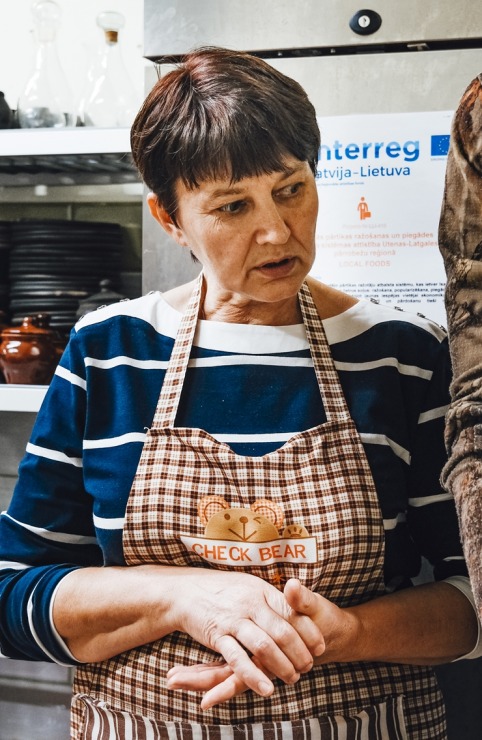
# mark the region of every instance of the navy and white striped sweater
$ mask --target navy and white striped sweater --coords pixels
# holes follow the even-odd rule
[[[122,529],[126,503],[141,452],[146,428],[150,426],[181,316],[157,292],[90,312],[77,324],[41,408],[19,472],[19,478],[9,510],[0,517],[0,649],[2,656],[75,664],[52,625],[51,604],[58,583],[73,567],[123,564]],[[362,300],[343,314],[323,322],[352,417],[362,438],[379,497],[386,536],[385,578],[388,589],[404,587],[419,571],[422,554],[433,564],[435,579],[466,575],[453,500],[440,488],[439,477],[445,458],[443,435],[444,417],[449,399],[450,365],[445,331],[426,319]],[[272,327],[199,321],[176,423],[180,426],[200,427],[231,446],[238,454],[262,455],[282,445],[292,434],[322,423],[325,417],[303,326]]]

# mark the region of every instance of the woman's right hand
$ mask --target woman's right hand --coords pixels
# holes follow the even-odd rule
[[[213,569],[143,565],[130,567],[85,568],[71,572],[59,584],[53,607],[53,618],[57,630],[75,657],[81,662],[96,662],[159,639],[176,630],[187,633],[198,642],[218,653],[239,680],[260,695],[269,696],[275,688],[266,673],[288,683],[295,682],[301,673],[310,670],[314,658],[324,651],[324,642],[321,632],[310,617],[293,612],[282,592],[260,578],[243,572],[223,571]]]
[[[313,664],[313,657],[321,654],[324,649],[324,641],[320,631],[309,617],[293,611],[281,591],[258,577],[243,573],[210,569],[185,569],[191,571],[178,579],[178,590],[173,605],[177,629],[187,633],[199,642],[220,654],[238,679],[262,696],[269,696],[275,688],[266,674],[277,677],[287,683],[295,683],[302,673],[309,671]]]

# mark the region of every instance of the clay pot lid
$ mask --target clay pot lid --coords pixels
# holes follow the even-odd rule
[[[33,325],[38,328],[44,329],[50,332],[50,333],[54,333],[50,326],[50,322],[51,318],[49,313],[40,312],[27,317],[25,318],[29,318]]]
[[[24,317],[20,326],[8,326],[1,331],[1,337],[4,338],[11,339],[35,337],[40,338],[52,338],[52,332],[50,329],[42,328],[36,325],[34,316],[27,316]]]

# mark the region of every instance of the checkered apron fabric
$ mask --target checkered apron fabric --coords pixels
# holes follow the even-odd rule
[[[319,426],[294,435],[282,447],[262,457],[242,457],[201,429],[175,427],[175,419],[197,323],[202,290],[201,274],[179,329],[152,425],[145,442],[127,506],[123,545],[127,565],[151,563],[228,570],[241,569],[281,587],[293,576],[341,607],[359,604],[383,594],[384,535],[377,493],[360,439],[347,407],[324,331],[307,285],[302,286],[299,298],[327,420]],[[315,667],[292,686],[277,680],[275,694],[266,700],[249,691],[205,712],[199,709],[200,695],[188,691],[167,692],[165,674],[175,664],[193,664],[219,659],[219,655],[196,642],[187,634],[176,632],[156,642],[126,652],[104,662],[86,665],[76,671],[72,712],[73,738],[174,737],[187,740],[215,735],[216,740],[247,740],[254,737],[292,740],[293,736],[318,739],[439,740],[446,738],[443,702],[431,668],[377,663],[329,664]],[[276,533],[269,538],[251,529],[250,511],[254,506],[259,526]],[[118,729],[128,716],[136,732],[128,735]]]

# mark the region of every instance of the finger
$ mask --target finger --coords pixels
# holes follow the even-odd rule
[[[261,696],[266,697],[270,696],[274,690],[274,686],[262,670],[256,666],[256,665],[236,639],[229,635],[225,635],[218,638],[215,649],[223,656],[226,662],[240,681],[244,683],[251,689]]]
[[[316,617],[319,617],[320,609],[322,606],[323,597],[307,588],[297,579],[289,579],[285,586],[284,593],[286,600],[292,611],[292,616],[289,620],[297,630],[313,656],[320,656],[326,651],[326,645],[324,636],[316,621]]]
[[[277,662],[268,663],[262,648],[267,650],[268,646],[260,645],[256,651],[252,646],[247,647],[252,653],[260,658],[263,666],[267,668],[277,676],[286,682],[292,682],[296,680],[294,676],[290,676],[287,660],[293,666],[294,672],[301,673],[311,670],[313,663],[313,655],[324,648],[323,636],[314,623],[311,627],[308,623],[308,616],[305,620],[297,619],[297,615],[287,602],[284,598],[284,612],[281,617],[276,610],[259,616],[256,622],[261,628],[265,634],[269,635],[276,644],[280,652],[272,653],[272,659]]]
[[[291,608],[295,611],[310,617],[315,617],[320,607],[320,601],[322,597],[306,587],[297,579],[290,579],[285,583],[284,594],[286,599]]]
[[[244,692],[248,688],[245,683],[241,681],[238,677],[233,674],[231,676],[215,687],[208,691],[204,695],[200,705],[202,710],[206,710],[211,708],[218,704],[223,703]]]
[[[167,689],[172,690],[207,691],[215,687],[233,675],[230,667],[226,664],[220,665],[212,664],[210,665],[184,666],[180,666],[168,672],[167,677]]]
[[[208,662],[190,665],[185,665],[181,664],[173,666],[167,671],[166,676],[168,678],[178,673],[181,673],[185,671],[196,672],[201,672],[208,671],[214,668],[222,668],[227,664],[223,661],[212,661]]]
[[[320,656],[325,652],[326,646],[323,634],[312,618],[298,612],[293,611],[293,615],[290,618],[290,622],[296,630],[310,652],[311,656]],[[311,666],[307,666],[305,670],[301,670],[302,673],[309,671]]]
[[[243,620],[238,623],[235,635],[237,641],[247,648],[262,669],[288,683],[295,683],[300,678],[300,670],[312,665],[312,656],[295,630],[287,621],[273,615],[276,619],[272,619],[269,628],[263,629],[250,620]]]

